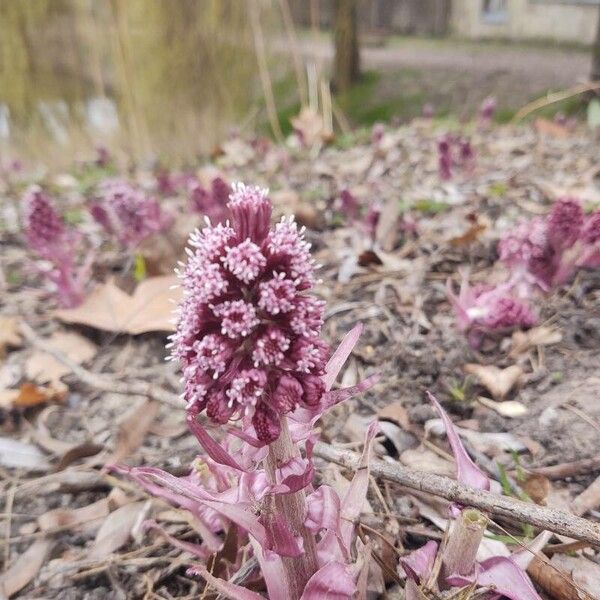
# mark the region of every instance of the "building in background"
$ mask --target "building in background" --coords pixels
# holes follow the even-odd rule
[[[450,34],[469,39],[491,39],[534,40],[592,44],[595,38],[600,8],[600,0],[358,0],[358,13],[359,25],[362,33],[434,35],[445,35]],[[311,2],[304,0],[289,0],[295,23],[308,28],[311,23]],[[321,28],[332,28],[335,0],[319,0],[317,20]]]
[[[495,38],[522,40],[540,40],[592,44],[595,38],[600,6],[600,0],[453,0],[451,14],[450,28],[457,36],[476,39]]]

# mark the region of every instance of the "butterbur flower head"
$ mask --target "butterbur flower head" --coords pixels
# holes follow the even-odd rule
[[[356,219],[359,214],[359,209],[360,209],[358,201],[354,195],[347,189],[343,189],[340,194],[339,205],[344,217],[351,221]]]
[[[26,240],[30,248],[45,259],[51,259],[64,243],[67,233],[64,223],[56,211],[49,197],[37,186],[33,186],[26,193],[23,200],[24,206],[24,227]]]
[[[484,124],[488,124],[492,119],[496,111],[497,107],[497,102],[495,97],[489,96],[484,99],[481,104],[479,110],[479,117],[480,123]]]
[[[220,177],[215,177],[211,183],[210,189],[205,188],[196,178],[191,179],[188,184],[189,197],[192,210],[200,213],[208,217],[213,224],[224,222],[227,218],[229,213],[227,208],[227,204],[231,189],[229,185]]]
[[[498,243],[498,251],[500,260],[510,267],[518,272],[529,273],[535,282],[544,289],[548,289],[551,285],[558,266],[558,256],[549,241],[547,220],[540,218],[536,218],[518,226]]]
[[[571,247],[578,238],[584,223],[584,212],[579,202],[573,199],[565,198],[555,202],[547,219],[548,233],[548,239],[551,245],[557,252]]]
[[[100,188],[98,201],[91,205],[91,214],[108,233],[115,235],[120,243],[127,247],[132,248],[140,244],[144,239],[169,227],[173,218],[163,213],[157,201],[149,196],[142,190],[126,181],[120,180],[110,180],[103,183]]]
[[[69,308],[76,306],[83,300],[84,290],[93,258],[91,253],[83,264],[78,267],[77,262],[82,246],[83,236],[78,232],[67,228],[64,222],[55,209],[50,198],[37,185],[27,191],[23,199],[24,207],[24,233],[29,248],[39,256],[50,263],[50,267],[44,267],[40,272],[53,284],[60,305]]]
[[[182,280],[183,299],[177,310],[177,329],[171,340],[173,357],[182,362],[185,387],[184,396],[193,415],[205,410],[209,418],[218,423],[224,423],[233,418],[248,417],[245,421],[251,420],[256,437],[267,445],[279,436],[281,416],[293,410],[300,404],[311,406],[318,404],[326,389],[321,380],[330,349],[319,337],[323,321],[324,302],[309,293],[315,282],[314,263],[303,232],[292,219],[282,219],[274,228],[270,227],[272,206],[265,189],[237,184],[233,188],[228,205],[232,219],[224,224],[209,225],[191,236],[188,262],[179,273]]]
[[[438,153],[438,164],[440,177],[444,180],[448,180],[452,178],[452,172],[453,162],[451,150],[452,142],[451,138],[448,136],[443,136],[437,141]]]
[[[456,313],[458,328],[464,332],[490,332],[518,328],[530,328],[536,323],[536,317],[526,301],[513,295],[511,282],[495,286],[478,285],[471,287],[468,281],[467,275],[463,272],[459,295],[455,294],[449,281],[447,288],[447,295]],[[473,341],[472,345],[477,345],[480,338],[476,335],[469,338]]]
[[[371,132],[371,143],[376,146],[380,143],[383,138],[385,134],[385,124],[377,122],[373,126]]]
[[[581,240],[586,244],[600,244],[600,211],[596,211],[587,218],[581,232]]]

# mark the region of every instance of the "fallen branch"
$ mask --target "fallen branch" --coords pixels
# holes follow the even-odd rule
[[[24,337],[35,347],[49,354],[70,369],[75,376],[84,384],[101,391],[117,393],[125,395],[140,395],[177,408],[183,408],[183,402],[178,395],[161,388],[150,382],[136,380],[125,383],[109,376],[96,374],[84,368],[54,348],[39,336],[35,332],[29,325],[23,322],[21,326],[21,331]]]
[[[518,111],[511,120],[511,124],[516,124],[531,113],[546,106],[565,100],[577,95],[600,88],[600,82],[597,81],[580,84],[566,90],[546,95],[527,104]]]
[[[500,516],[525,523],[595,545],[600,547],[600,524],[582,518],[565,511],[536,505],[506,496],[496,495],[466,486],[450,478],[434,474],[415,471],[399,464],[375,460],[370,462],[370,470],[373,476],[382,478],[409,488],[432,494],[463,505],[476,508],[491,515]],[[338,449],[328,444],[318,442],[314,449],[314,455],[351,469],[356,469],[359,461],[358,455],[351,451]]]

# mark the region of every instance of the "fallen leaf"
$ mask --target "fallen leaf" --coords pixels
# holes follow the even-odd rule
[[[0,390],[0,408],[8,409],[15,408],[27,408],[34,407],[47,402],[55,401],[60,402],[64,399],[67,389],[65,385],[60,382],[47,386],[38,386],[29,382],[25,382],[17,389]]]
[[[434,452],[424,446],[420,446],[416,448],[406,450],[400,454],[400,462],[410,468],[419,471],[441,475],[454,478],[455,474],[455,465],[451,462],[444,459]]]
[[[396,197],[391,197],[384,206],[379,217],[375,234],[376,240],[380,245],[383,250],[389,252],[394,248],[400,234],[399,228],[397,226],[400,215],[400,205]]]
[[[150,503],[141,501],[127,504],[117,509],[108,515],[98,531],[92,547],[87,558],[91,560],[100,560],[108,556],[126,544],[132,535],[133,530],[137,523],[143,519],[150,507]]]
[[[74,332],[57,331],[48,338],[44,340],[47,345],[78,364],[82,364],[94,357],[97,351],[97,347],[85,337]],[[45,351],[36,350],[26,362],[25,369],[27,378],[40,384],[60,382],[61,377],[71,372],[70,368]]]
[[[328,139],[325,129],[323,119],[320,114],[308,107],[304,107],[297,116],[291,118],[290,122],[293,128],[300,138],[303,145],[310,147],[322,143]]]
[[[10,316],[0,316],[0,357],[4,356],[7,347],[18,347],[21,345],[22,339],[20,331],[20,320],[18,317]]]
[[[545,560],[535,557],[526,571],[539,586],[557,600],[593,600],[598,597],[597,592],[600,587],[600,566],[584,557],[580,556],[570,556],[558,553],[553,556],[549,563]]]
[[[405,430],[397,424],[390,421],[380,420],[379,425],[380,430],[386,439],[383,443],[391,456],[396,457],[406,450],[409,449],[416,444],[417,440],[415,436]]]
[[[529,447],[522,441],[509,432],[481,432],[454,426],[459,435],[467,440],[479,451],[491,456],[495,456],[504,451],[524,452]],[[427,421],[424,426],[426,433],[441,436],[445,435],[445,428],[442,419],[435,418]]]
[[[96,502],[76,509],[64,508],[59,508],[51,510],[39,516],[37,520],[40,531],[51,531],[59,528],[64,529],[83,529],[88,532],[97,530],[101,524],[100,520],[106,518],[110,513],[109,503],[107,497]]]
[[[87,441],[70,448],[63,454],[55,468],[55,471],[59,471],[63,470],[71,464],[83,458],[94,456],[103,450],[104,446],[102,445]]]
[[[571,504],[571,509],[573,513],[579,516],[583,515],[590,510],[594,510],[600,506],[600,475],[584,491],[575,498]]]
[[[406,409],[402,402],[393,402],[378,411],[378,418],[381,420],[387,420],[392,421],[398,424],[406,431],[411,431],[412,425]]]
[[[513,365],[504,369],[501,369],[493,365],[482,365],[470,363],[464,366],[464,370],[468,373],[476,376],[480,384],[486,388],[495,399],[503,399],[507,394],[517,383],[524,373],[521,367],[517,365]]]
[[[550,120],[543,118],[537,118],[534,124],[536,129],[538,133],[548,135],[552,137],[559,138],[567,138],[570,134],[569,130],[564,126],[560,124]]]
[[[514,331],[512,338],[512,347],[509,356],[515,357],[526,352],[533,347],[551,345],[561,342],[563,338],[561,331],[555,327],[546,326],[542,325],[531,329],[525,332],[521,331]]]
[[[42,539],[38,539],[23,553],[19,556],[16,560],[0,578],[0,597],[10,597],[22,589],[34,579],[47,559],[54,544],[53,540]]]
[[[34,445],[12,439],[13,438],[0,437],[0,465],[7,467],[24,469],[28,471],[40,472],[49,470],[50,465],[45,455]]]
[[[115,451],[107,462],[117,463],[133,453],[143,442],[160,408],[160,405],[157,401],[147,400],[141,406],[133,409],[131,413],[119,426]]]
[[[174,306],[172,302],[177,302],[181,296],[181,288],[172,288],[180,283],[176,276],[150,277],[139,284],[131,296],[119,288],[111,281],[96,287],[81,305],[73,309],[63,309],[55,311],[55,316],[64,322],[84,325],[98,329],[114,332],[128,333],[134,335],[156,331],[174,331],[172,320]]]
[[[550,482],[548,478],[540,474],[528,473],[525,481],[521,483],[521,486],[526,493],[531,499],[535,503],[539,505],[546,505],[546,500],[551,488]]]
[[[516,418],[522,416],[528,412],[527,406],[518,401],[505,401],[499,402],[480,396],[476,399],[483,405],[493,410],[502,416],[510,418]]]
[[[469,227],[464,233],[449,240],[450,245],[454,247],[466,247],[477,241],[483,232],[487,229],[487,225],[484,223],[476,222]]]
[[[363,251],[358,257],[357,261],[359,266],[363,267],[367,267],[372,265],[376,265],[378,266],[383,265],[383,262],[376,252],[370,249]]]

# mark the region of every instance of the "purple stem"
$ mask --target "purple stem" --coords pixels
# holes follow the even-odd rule
[[[299,600],[309,579],[318,570],[315,539],[313,534],[305,527],[304,523],[306,515],[306,496],[303,488],[297,492],[286,494],[277,494],[275,501],[275,508],[288,526],[294,536],[302,537],[304,546],[304,552],[301,556],[293,558],[282,557],[283,564],[289,600]],[[279,438],[269,446],[269,453],[265,461],[265,467],[273,484],[277,484],[275,476],[276,470],[291,459],[301,457],[298,448],[292,441],[286,418],[282,416],[281,425],[281,432]],[[273,531],[273,535],[277,535],[277,531]]]

